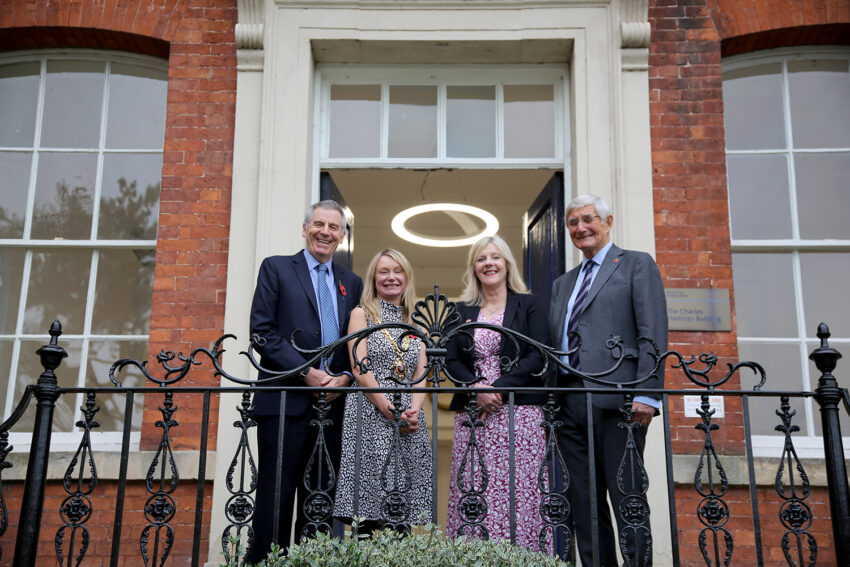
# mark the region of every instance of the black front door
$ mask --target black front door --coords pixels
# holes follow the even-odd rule
[[[531,290],[548,304],[550,299],[552,282],[565,272],[565,253],[564,184],[562,172],[556,172],[523,216],[523,235],[525,278]]]

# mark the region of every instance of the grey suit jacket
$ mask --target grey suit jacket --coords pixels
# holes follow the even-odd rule
[[[661,353],[667,350],[668,327],[665,296],[658,267],[650,256],[643,252],[624,250],[613,244],[598,270],[590,289],[586,305],[580,316],[578,327],[581,343],[579,353],[581,370],[588,373],[601,372],[615,366],[618,354],[617,349],[609,350],[605,344],[612,335],[621,337],[625,353],[637,355],[638,360],[628,360],[615,372],[603,379],[613,382],[630,382],[651,374],[655,364],[651,355],[652,347],[645,341],[637,342],[638,337],[648,337],[655,341]],[[560,348],[568,303],[580,270],[578,266],[553,282],[550,316],[550,336],[553,346]],[[596,396],[594,398],[594,405],[614,409],[621,407],[623,396]],[[663,365],[654,376],[636,387],[658,389],[663,387]],[[600,387],[595,384],[585,381],[585,387]]]

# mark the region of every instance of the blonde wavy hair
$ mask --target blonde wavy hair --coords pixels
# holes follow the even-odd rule
[[[406,286],[401,298],[402,314],[402,321],[409,324],[411,314],[417,300],[416,295],[414,278],[411,264],[402,253],[394,249],[388,248],[379,252],[373,257],[368,266],[363,293],[361,299],[361,305],[371,319],[376,321],[380,319],[380,308],[377,291],[375,284],[375,278],[377,270],[377,264],[381,257],[386,256],[398,263],[404,272],[406,279]]]
[[[495,235],[481,238],[470,247],[467,260],[467,268],[463,275],[462,281],[464,288],[460,296],[460,300],[474,306],[478,306],[484,303],[484,295],[482,286],[475,272],[475,263],[483,248],[490,244],[494,245],[506,262],[507,268],[506,284],[509,291],[519,294],[525,294],[530,293],[520,274],[516,261],[508,245],[501,237]]]

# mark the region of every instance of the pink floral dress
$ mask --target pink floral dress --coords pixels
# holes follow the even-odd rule
[[[539,511],[543,495],[538,485],[538,475],[545,456],[546,442],[544,430],[540,426],[543,416],[542,408],[531,405],[516,405],[514,419],[516,544],[534,551],[552,552],[551,530],[546,531],[542,550],[539,540],[544,524]],[[506,402],[497,412],[488,415],[483,427],[475,431],[487,475],[487,486],[483,493],[487,510],[483,523],[490,540],[510,540],[509,406]],[[484,533],[465,523],[458,510],[458,504],[466,505],[470,499],[461,502],[464,491],[480,490],[484,480],[475,453],[466,456],[464,470],[460,480],[464,487],[463,492],[458,483],[458,475],[469,447],[470,428],[468,414],[456,411],[447,525],[447,534],[452,537],[462,535],[482,537]],[[480,384],[490,384],[501,375],[500,362],[501,336],[498,332],[485,329],[474,329],[475,365],[483,379]],[[504,309],[489,320],[480,311],[478,321],[502,326]]]

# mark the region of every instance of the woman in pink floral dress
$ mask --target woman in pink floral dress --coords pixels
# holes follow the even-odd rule
[[[521,342],[518,354],[513,341],[494,330],[474,329],[474,337],[462,334],[449,342],[447,356],[447,367],[453,379],[476,389],[476,417],[483,425],[474,429],[476,444],[470,445],[471,419],[465,408],[470,397],[463,394],[455,395],[449,408],[456,411],[447,528],[448,534],[510,541],[511,533],[509,414],[508,395],[491,391],[495,387],[543,387],[542,378],[534,375],[542,369],[543,361],[538,351]],[[463,322],[476,321],[509,328],[545,344],[547,337],[547,309],[537,297],[529,293],[521,278],[514,257],[502,238],[495,236],[483,238],[471,247],[464,279],[464,291],[457,306]],[[516,518],[516,544],[537,551],[551,552],[551,532],[544,529],[540,506],[543,495],[537,480],[545,457],[546,443],[541,405],[545,402],[545,394],[533,392],[516,392],[515,396],[514,419],[514,473],[515,477],[514,506]],[[516,357],[517,364],[506,371],[502,367],[502,362]],[[544,473],[542,483],[548,482]]]

